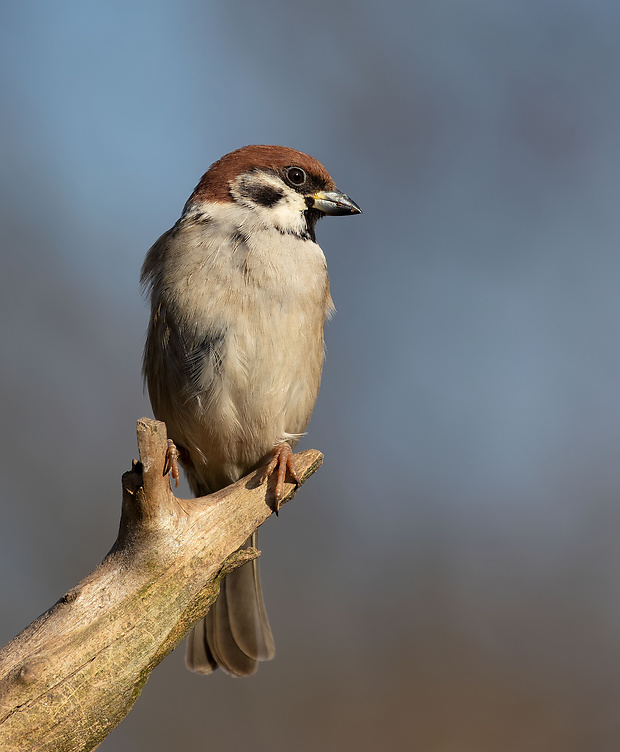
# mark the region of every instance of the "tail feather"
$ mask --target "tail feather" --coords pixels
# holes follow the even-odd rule
[[[275,654],[274,642],[263,600],[260,579],[258,560],[256,559],[234,571],[225,578],[227,616],[231,634],[237,644],[245,654],[259,661],[272,659]],[[243,546],[258,547],[258,537],[256,531]]]
[[[186,643],[185,661],[188,668],[197,673],[206,675],[212,673],[217,667],[217,663],[209,647],[206,637],[206,619],[202,618],[190,631],[187,638]]]
[[[272,659],[275,654],[274,642],[263,600],[257,560],[253,560],[227,575],[221,582],[219,595],[204,619],[193,628],[189,635],[186,651],[186,664],[189,669],[198,673],[209,673],[219,666],[227,673],[236,676],[249,676],[257,670],[259,661]],[[258,545],[256,532],[245,542],[244,547]]]

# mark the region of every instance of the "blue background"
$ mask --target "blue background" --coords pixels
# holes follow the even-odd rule
[[[1,407],[0,643],[6,642],[96,565],[115,539],[120,511],[120,476],[135,455],[135,419],[151,412],[142,390],[139,366],[148,310],[138,287],[139,268],[150,244],[173,223],[201,174],[222,154],[247,143],[281,143],[313,154],[365,212],[360,218],[323,220],[317,233],[328,260],[337,315],[327,328],[328,355],[321,393],[305,444],[326,453],[325,465],[284,512],[261,529],[263,580],[279,654],[250,680],[191,676],[178,649],[154,671],[133,711],[99,749],[139,752],[179,749],[336,750],[416,749],[443,752],[616,750],[620,731],[620,349],[620,211],[620,5],[599,0],[323,2],[157,0],[47,3],[26,0],[0,9],[1,139],[0,403]]]

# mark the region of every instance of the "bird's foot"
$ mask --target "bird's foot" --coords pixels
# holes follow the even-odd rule
[[[284,493],[284,486],[287,470],[298,485],[302,484],[292,461],[293,453],[291,446],[286,442],[282,442],[275,447],[273,451],[273,456],[262,477],[261,482],[263,482],[269,478],[277,467],[278,471],[276,484],[274,492],[275,502],[275,513],[278,515]]]
[[[172,439],[168,439],[168,448],[167,448],[163,475],[167,475],[169,472],[176,488],[179,484],[179,467],[178,463],[179,455],[179,451],[174,443]]]

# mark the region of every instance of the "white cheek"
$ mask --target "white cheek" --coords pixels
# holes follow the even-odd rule
[[[307,207],[304,198],[298,194],[286,194],[274,207],[259,207],[255,209],[258,221],[265,227],[275,227],[285,232],[289,232],[300,234],[305,230],[305,224],[304,213]]]
[[[238,208],[246,210],[246,217],[244,227],[255,231],[273,228],[285,233],[302,234],[307,230],[304,215],[307,208],[305,199],[276,176],[263,173],[258,173],[250,178],[246,175],[242,175],[231,185],[231,191],[237,203]],[[283,196],[272,206],[262,206],[243,193],[238,181],[244,181],[250,184],[254,180],[259,187],[270,187]]]

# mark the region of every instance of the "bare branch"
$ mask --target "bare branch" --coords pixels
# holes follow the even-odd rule
[[[28,750],[90,750],[95,748],[131,709],[152,669],[175,647],[216,598],[223,575],[260,554],[256,549],[236,550],[272,513],[273,483],[261,484],[261,468],[220,492],[198,499],[180,500],[172,494],[168,477],[163,474],[167,444],[165,424],[144,418],[137,422],[140,460],[123,477],[123,497],[120,527],[116,543],[98,567],[0,651],[0,748],[5,752]],[[320,467],[323,455],[312,449],[295,455],[296,470],[303,482]],[[297,490],[294,483],[288,483],[282,504],[290,500]]]

